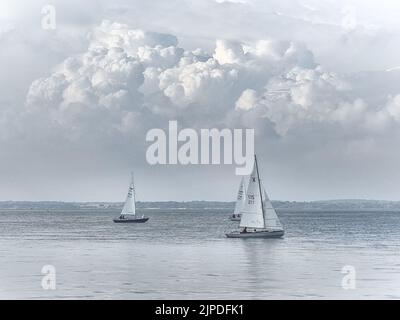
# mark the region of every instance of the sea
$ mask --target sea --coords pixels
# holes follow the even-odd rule
[[[230,209],[169,209],[155,208],[140,211],[151,219],[146,224],[116,224],[111,220],[119,215],[118,211],[105,209],[65,211],[57,210],[0,210],[0,299],[400,299],[400,212],[386,211],[277,211],[286,231],[283,239],[227,239],[224,234],[238,227],[238,222],[229,221]]]

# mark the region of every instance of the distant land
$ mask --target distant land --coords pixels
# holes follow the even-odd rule
[[[375,210],[400,211],[400,201],[366,200],[349,199],[347,200],[329,200],[302,202],[296,201],[272,201],[274,207],[278,210],[291,210],[307,211],[329,210],[338,211]],[[100,210],[118,210],[122,208],[123,202],[69,202],[47,201],[0,201],[0,210],[82,210],[84,209],[91,210],[95,209]],[[153,209],[157,208],[174,209],[229,209],[234,207],[234,202],[197,201],[180,202],[170,201],[168,202],[137,202],[137,209]]]

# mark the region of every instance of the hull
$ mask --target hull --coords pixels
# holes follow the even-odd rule
[[[148,221],[150,219],[148,218],[140,218],[126,219],[122,219],[116,218],[118,219],[113,219],[113,222],[116,223],[144,223]]]
[[[239,221],[240,223],[241,219],[241,216],[235,216],[235,217],[232,215],[228,218],[232,221]]]
[[[225,235],[229,238],[279,238],[283,237],[285,231],[281,230],[276,230],[274,231],[263,231],[249,232],[243,233],[235,231],[227,234]]]

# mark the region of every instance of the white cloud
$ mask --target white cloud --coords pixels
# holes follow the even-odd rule
[[[246,110],[244,111],[250,110],[256,105],[258,97],[257,98],[257,93],[255,90],[249,89],[245,89],[242,93],[239,99],[237,100],[236,105],[236,109],[241,110]]]
[[[136,120],[138,126],[143,127],[144,119],[149,120],[148,127],[155,121],[172,117],[179,118],[187,124],[195,126],[205,122],[210,126],[219,124],[232,125],[232,119],[239,126],[258,126],[263,118],[265,126],[271,126],[281,137],[304,126],[319,124],[326,126],[334,124],[351,129],[356,126],[365,131],[388,127],[389,116],[398,120],[397,96],[390,100],[385,110],[386,101],[381,101],[381,108],[374,107],[352,92],[352,82],[344,77],[325,70],[316,64],[312,53],[302,45],[287,41],[259,40],[248,44],[236,41],[217,40],[214,54],[209,54],[200,49],[190,51],[180,47],[176,38],[172,35],[152,33],[130,28],[126,25],[105,21],[91,32],[88,48],[85,53],[68,58],[49,77],[39,79],[33,82],[26,99],[27,112],[48,112],[48,121],[62,129],[67,137],[73,131],[72,136],[77,139],[77,134],[98,133],[100,143],[103,135],[129,135],[134,128]],[[100,119],[101,127],[90,119]],[[252,119],[251,113],[259,115]]]
[[[29,90],[26,101],[27,113],[48,111],[48,122],[59,125],[68,138],[68,130],[73,130],[75,139],[76,132],[94,132],[109,133],[121,129],[126,135],[126,116],[141,122],[140,115],[152,116],[156,118],[164,115],[182,117],[181,110],[194,110],[199,117],[208,118],[209,126],[226,121],[226,115],[234,111],[235,106],[244,103],[237,101],[246,89],[260,90],[271,80],[294,68],[302,68],[302,73],[289,75],[287,80],[298,84],[292,88],[292,96],[294,103],[313,104],[311,93],[307,93],[306,77],[313,74],[315,66],[312,54],[305,48],[294,43],[269,40],[263,40],[248,44],[222,40],[217,40],[214,55],[208,54],[200,49],[192,51],[179,47],[176,39],[173,35],[160,34],[131,29],[126,25],[105,21],[91,32],[87,52],[69,58],[59,65],[51,75],[34,81]],[[105,125],[113,129],[107,130],[88,119],[101,117]],[[189,115],[183,120],[196,126],[196,118]],[[136,113],[135,117],[129,116],[131,111]]]
[[[371,166],[367,172],[380,172],[377,163],[387,163],[381,172],[382,181],[393,175],[389,163],[399,161],[400,155],[392,146],[397,144],[399,113],[398,103],[400,72],[392,67],[398,66],[399,44],[398,3],[376,4],[370,1],[365,5],[354,0],[333,2],[309,0],[295,1],[276,0],[217,3],[213,0],[185,2],[178,0],[170,2],[157,1],[147,4],[137,1],[117,0],[113,2],[88,0],[87,7],[77,11],[78,2],[73,1],[68,4],[56,3],[59,14],[58,29],[51,34],[40,30],[38,3],[29,0],[29,9],[0,10],[0,27],[5,20],[16,27],[0,36],[4,49],[0,53],[0,118],[1,148],[9,152],[0,156],[3,167],[26,168],[30,175],[61,167],[74,174],[73,162],[86,165],[89,173],[93,164],[107,163],[108,169],[118,167],[121,172],[130,168],[135,159],[140,158],[144,147],[144,133],[151,127],[164,127],[168,119],[178,119],[183,126],[202,127],[210,126],[255,127],[257,131],[257,149],[271,164],[272,179],[281,187],[276,196],[284,198],[301,197],[295,183],[291,184],[298,171],[304,171],[303,181],[316,170],[327,168],[340,179],[346,172],[361,170],[360,160]],[[315,174],[310,180],[328,195],[331,187]],[[8,159],[30,159],[30,164],[18,166]],[[103,17],[119,23],[100,21]],[[380,185],[372,179],[378,193]],[[274,168],[285,168],[286,181],[282,171]],[[41,165],[43,170],[30,169]],[[336,190],[344,190],[339,183]],[[20,101],[26,95],[25,104]]]
[[[400,122],[400,94],[393,97],[389,97],[389,100],[386,107],[388,112],[396,121]]]

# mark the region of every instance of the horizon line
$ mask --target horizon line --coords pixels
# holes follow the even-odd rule
[[[330,199],[310,200],[285,200],[279,199],[281,200],[270,199],[270,201],[283,202],[313,202],[336,201],[369,201],[392,202],[400,202],[400,200],[389,200],[375,199],[353,198],[338,198],[334,199]],[[123,203],[123,200],[119,201],[82,201],[60,200],[0,200],[0,203],[9,202],[30,202],[34,203],[47,202],[70,203]],[[196,202],[215,202],[226,203],[237,202],[234,199],[230,201],[225,200],[159,200],[145,201],[141,200],[135,202],[140,203],[146,203],[167,202],[175,202],[179,203]]]

